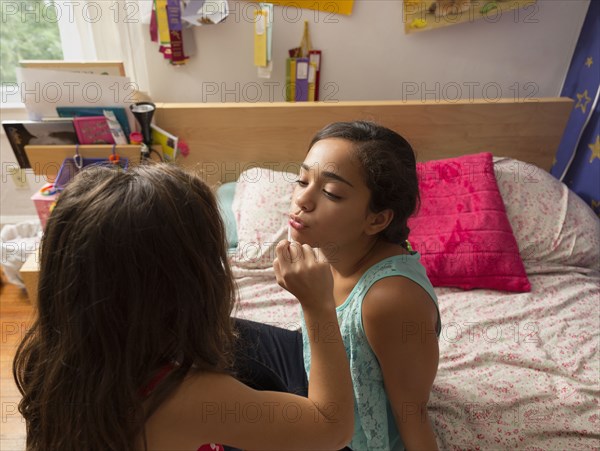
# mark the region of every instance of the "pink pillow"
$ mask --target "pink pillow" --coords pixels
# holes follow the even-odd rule
[[[482,153],[443,160],[430,161],[418,164],[421,205],[416,215],[409,220],[410,234],[409,239],[413,248],[421,254],[421,260],[433,285],[466,289],[483,288],[515,292],[527,292],[531,289],[495,177],[491,153]]]

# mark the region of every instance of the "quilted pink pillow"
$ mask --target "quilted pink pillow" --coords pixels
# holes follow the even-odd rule
[[[519,251],[495,177],[491,153],[483,153],[442,160],[430,161],[418,164],[421,205],[419,211],[409,221],[411,246],[421,254],[421,260],[433,285],[466,289],[483,288],[515,292],[527,292],[531,289]]]

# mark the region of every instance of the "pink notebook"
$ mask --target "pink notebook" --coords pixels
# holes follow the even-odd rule
[[[73,122],[78,138],[79,144],[114,144],[114,139],[111,133],[110,129],[104,116],[92,116],[88,117],[74,117]]]

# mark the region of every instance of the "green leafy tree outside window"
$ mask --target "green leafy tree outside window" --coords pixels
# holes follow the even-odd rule
[[[0,32],[0,84],[16,83],[16,68],[20,60],[62,60],[63,56],[57,18],[56,9],[52,0],[0,0],[1,13]]]

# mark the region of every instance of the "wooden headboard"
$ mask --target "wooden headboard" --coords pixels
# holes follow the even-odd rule
[[[330,122],[363,119],[377,122],[399,132],[411,143],[420,161],[444,158],[490,150],[495,155],[515,158],[549,170],[572,108],[572,100],[568,98],[541,98],[517,101],[502,99],[494,102],[483,100],[447,102],[427,101],[371,101],[299,103],[158,103],[154,118],[157,125],[186,141],[191,151],[189,157],[181,159],[181,164],[203,172],[206,180],[211,184],[236,180],[238,173],[250,166],[263,165],[282,170],[298,167],[297,163],[303,160],[311,138],[317,131]],[[55,161],[62,162],[63,154],[56,156]],[[74,150],[70,149],[64,155],[71,156]],[[29,155],[32,166],[37,161]]]
[[[249,165],[263,164],[282,169],[290,163],[302,162],[312,136],[325,125],[332,122],[363,119],[377,122],[398,132],[412,144],[419,161],[438,159],[490,150],[495,155],[515,158],[549,170],[572,108],[572,100],[567,98],[545,98],[518,102],[503,100],[492,102],[481,100],[446,103],[436,102],[367,101],[326,103],[188,104],[158,104],[155,116],[157,125],[185,139],[192,151],[183,164],[187,166],[199,165],[210,182],[235,180],[239,172]]]

